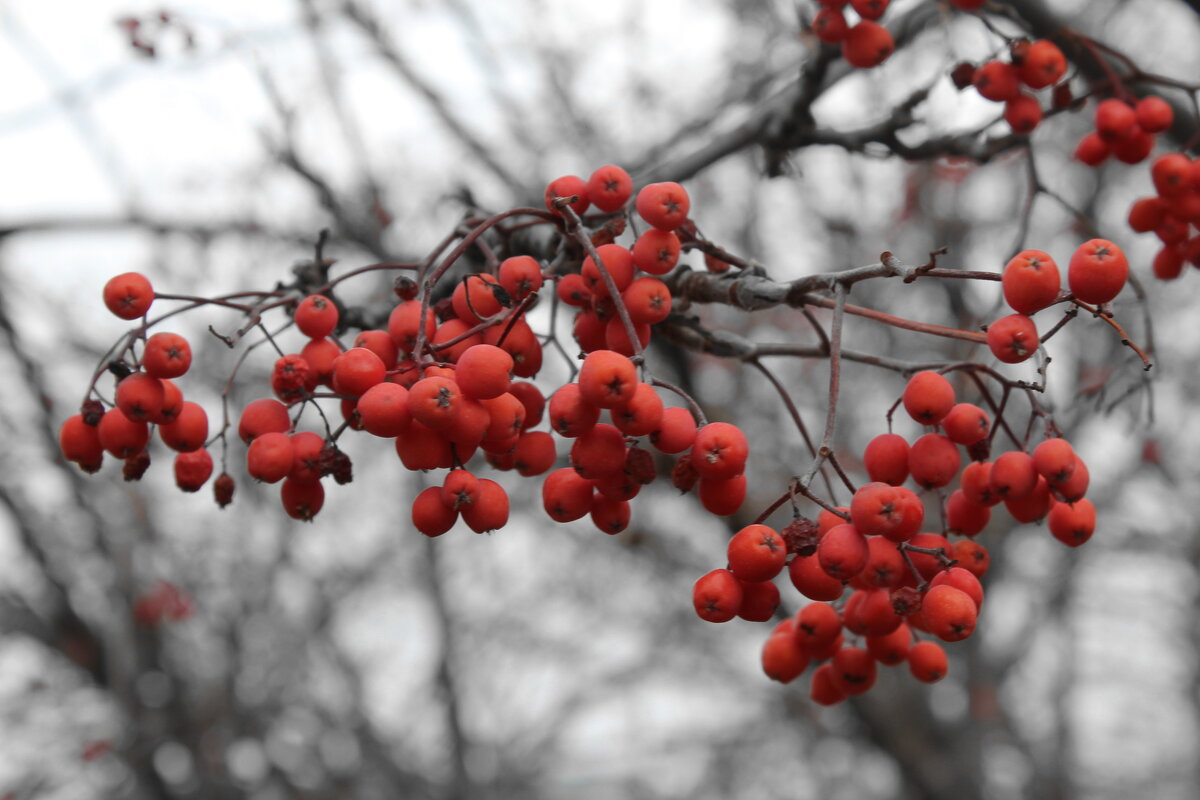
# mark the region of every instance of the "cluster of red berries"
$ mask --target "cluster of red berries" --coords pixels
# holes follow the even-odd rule
[[[817,703],[830,704],[872,688],[877,664],[894,665],[907,661],[917,679],[932,683],[947,674],[947,656],[937,640],[914,641],[921,632],[947,643],[965,639],[973,632],[984,593],[979,581],[990,563],[986,549],[973,539],[989,524],[992,508],[1003,502],[1012,517],[1023,524],[1047,519],[1052,536],[1072,547],[1088,541],[1095,528],[1095,508],[1085,497],[1089,476],[1086,466],[1063,438],[1048,438],[1030,452],[1015,449],[988,461],[993,438],[991,416],[974,404],[957,401],[955,389],[943,375],[926,370],[911,377],[900,400],[911,418],[933,429],[911,443],[894,432],[877,435],[865,449],[862,462],[871,481],[856,491],[848,508],[826,509],[815,522],[798,517],[780,532],[760,523],[747,526],[729,541],[727,568],[708,573],[695,583],[693,599],[697,615],[711,622],[725,622],[736,616],[757,622],[772,619],[781,601],[773,579],[786,568],[793,586],[811,602],[775,628],[762,649],[762,667],[769,677],[787,683],[801,675],[811,663],[824,662],[811,675],[811,695]],[[926,515],[925,503],[905,482],[927,492],[948,488],[958,477],[960,485],[950,495],[944,510],[945,534],[921,532]],[[971,459],[964,470],[959,447],[965,448]],[[860,647],[847,637],[862,637]],[[965,537],[952,544],[948,536]]]
[[[830,44],[840,44],[843,58],[854,67],[865,69],[876,67],[884,62],[895,51],[895,42],[889,31],[877,22],[887,10],[891,0],[819,0],[821,8],[812,21],[812,27],[815,34],[821,41]],[[852,25],[846,18],[844,9],[848,4],[858,16],[860,20]]]
[[[952,78],[960,89],[972,84],[980,95],[987,99],[1005,104],[1004,118],[1016,134],[1030,134],[1043,119],[1043,110],[1037,97],[1024,89],[1039,90],[1055,86],[1066,73],[1067,65],[1065,57],[1057,45],[1047,40],[1019,40],[1010,46],[1011,62],[992,60],[977,67],[967,63],[961,64],[952,72]]]
[[[719,422],[700,427],[689,409],[665,406],[653,384],[640,379],[634,357],[649,343],[652,325],[667,318],[672,296],[658,276],[673,270],[682,249],[676,231],[688,221],[689,197],[676,182],[644,186],[633,206],[649,227],[628,246],[615,243],[624,226],[606,225],[575,272],[547,277],[537,259],[522,254],[501,260],[495,272],[467,275],[446,299],[432,306],[417,299],[418,288],[411,281],[397,283],[398,300],[383,330],[362,330],[344,351],[336,337],[342,315],[334,298],[314,293],[293,304],[292,320],[306,342],[296,351],[279,356],[269,378],[274,395],[248,403],[238,422],[249,475],[262,483],[279,483],[283,507],[291,517],[309,521],[323,508],[325,476],[343,484],[351,479],[351,464],[326,424],[326,435],[298,429],[291,409],[322,399],[339,399],[345,428],[392,440],[402,464],[410,470],[448,470],[440,485],[424,489],[412,503],[413,526],[428,536],[442,535],[461,518],[476,533],[501,528],[508,521],[509,499],[501,485],[466,468],[479,450],[492,467],[533,478],[552,470],[558,457],[553,435],[534,429],[548,415],[550,430],[571,441],[570,466],[552,472],[543,483],[543,503],[550,517],[563,523],[590,514],[598,529],[614,535],[630,522],[629,500],[657,476],[653,456],[638,445],[643,436],[660,452],[679,456],[672,479],[683,489],[699,483],[701,503],[715,514],[732,514],[746,497],[747,440],[735,426]],[[86,404],[96,419],[80,414],[62,425],[63,454],[91,472],[99,468],[104,450],[145,468],[152,424],[165,443],[181,451],[176,469],[180,485],[194,491],[212,475],[212,461],[204,447],[209,427],[202,407],[185,401],[171,379],[183,374],[191,357],[186,341],[175,334],[155,333],[117,386],[116,407],[106,412],[97,400]],[[534,383],[513,378],[535,378],[542,367],[542,343],[522,316],[548,278],[557,278],[556,296],[579,309],[573,333],[586,357],[576,380],[555,390],[549,402]],[[588,180],[564,175],[546,189],[547,208],[561,216],[564,204],[580,215],[594,207],[607,215],[623,210],[633,196],[632,180],[623,169],[610,165],[596,170]],[[113,278],[105,288],[105,304],[124,320],[144,318],[155,296],[145,277],[132,273]]]
[[[1004,363],[1020,363],[1032,356],[1039,346],[1039,334],[1030,315],[1059,301],[1061,290],[1061,279],[1057,265],[1049,254],[1039,250],[1025,250],[1012,257],[1002,272],[1003,298],[1016,313],[1000,318],[987,327],[987,343],[994,356]],[[1102,239],[1093,239],[1081,245],[1072,256],[1068,269],[1068,283],[1072,294],[1077,300],[1098,305],[1109,302],[1119,294],[1128,277],[1128,262],[1122,250],[1112,242]]]
[[[1179,277],[1186,262],[1200,269],[1200,232],[1194,229],[1200,228],[1200,159],[1193,160],[1183,153],[1175,152],[1157,157],[1150,168],[1156,196],[1137,199],[1131,206],[1128,217],[1129,226],[1138,233],[1152,232],[1159,237],[1163,245],[1153,260],[1153,272],[1160,280],[1172,280]]]
[[[151,424],[156,427],[163,443],[177,452],[173,467],[177,484],[183,491],[194,492],[206,483],[213,471],[213,459],[205,447],[209,430],[207,414],[201,405],[187,400],[174,381],[188,371],[192,358],[190,346],[184,337],[174,333],[160,332],[145,338],[140,358],[141,370],[134,370],[123,363],[115,367],[118,375],[114,407],[107,410],[97,401],[86,402],[81,413],[68,418],[60,428],[59,441],[63,456],[90,474],[99,470],[105,453],[123,460],[126,479],[139,479],[150,463],[146,448],[150,439]],[[110,310],[123,319],[135,319],[144,315],[155,297],[148,279],[138,273],[127,273],[111,278],[104,290],[104,300]]]
[[[1173,108],[1161,97],[1149,95],[1132,105],[1124,100],[1113,98],[1106,99],[1098,103],[1095,111],[1093,131],[1085,135],[1076,148],[1075,158],[1091,167],[1099,166],[1111,156],[1127,164],[1139,163],[1149,156],[1155,145],[1155,135],[1170,128],[1173,122]]]

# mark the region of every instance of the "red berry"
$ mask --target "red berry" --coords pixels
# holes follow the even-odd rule
[[[1123,101],[1115,99],[1108,99],[1098,103],[1095,114],[1095,124],[1096,132],[1104,141],[1112,142],[1126,137],[1136,124],[1136,116],[1133,108]]]
[[[1004,268],[1002,275],[1002,287],[1005,300],[1014,311],[1025,314],[1031,314],[1054,303],[1062,286],[1057,265],[1049,255],[1039,250],[1025,250],[1013,257]]]
[[[875,22],[864,19],[849,29],[841,44],[843,58],[854,67],[866,69],[880,65],[894,52],[895,44],[893,37],[887,29]]]
[[[157,422],[161,421],[165,392],[163,382],[144,373],[133,373],[120,381],[116,390],[115,400],[118,408],[132,421],[145,422]]]
[[[1089,166],[1096,167],[1105,161],[1111,153],[1110,145],[1100,137],[1098,133],[1093,132],[1084,136],[1079,143],[1075,151],[1074,156],[1077,160]]]
[[[431,538],[441,535],[451,529],[458,518],[458,511],[446,505],[442,500],[441,487],[427,487],[413,500],[412,511],[412,519],[414,527],[423,534]]]
[[[727,550],[730,571],[742,581],[768,581],[777,575],[782,569],[787,556],[787,547],[781,536],[770,527],[755,523],[742,529],[730,540]]]
[[[603,212],[613,212],[623,207],[632,195],[632,181],[628,173],[619,166],[607,165],[599,168],[592,173],[586,185],[586,195],[591,204]]]
[[[990,432],[990,418],[988,414],[977,406],[969,403],[957,403],[941,421],[941,427],[948,438],[955,443],[966,446],[974,444],[986,438]]]
[[[922,601],[921,612],[925,623],[933,634],[945,641],[958,641],[968,638],[974,630],[978,612],[975,602],[967,593],[952,585],[943,584],[930,587]]]
[[[112,313],[122,319],[129,320],[137,319],[145,314],[154,300],[154,292],[148,279],[142,274],[135,272],[128,272],[113,277],[106,284],[103,290],[103,298],[106,306]]]
[[[294,320],[298,329],[311,339],[321,339],[330,335],[336,327],[339,319],[339,312],[332,300],[322,295],[310,295],[302,300],[298,305],[294,314]]]
[[[386,375],[386,368],[382,360],[372,351],[362,347],[356,347],[348,350],[337,357],[333,363],[333,387],[336,392],[358,398],[371,388],[383,382]]]
[[[185,400],[180,414],[171,422],[159,426],[159,435],[163,442],[173,449],[182,452],[190,452],[202,448],[208,436],[208,421],[206,412],[199,404]]]
[[[264,398],[252,402],[245,407],[240,418],[238,430],[239,436],[244,442],[249,443],[258,436],[267,432],[289,432],[292,426],[286,406],[274,399]]]
[[[80,413],[65,420],[59,431],[59,445],[64,458],[85,467],[94,465],[98,468],[103,456],[104,448],[101,443],[97,426],[88,425]]]
[[[576,214],[582,215],[589,206],[588,184],[576,175],[565,175],[550,182],[545,189],[544,197],[546,208],[556,214],[562,214],[554,207],[553,202],[556,198],[577,197],[575,201],[568,204]]]
[[[945,677],[948,671],[948,661],[944,648],[935,642],[929,641],[921,641],[914,644],[909,650],[907,655],[910,671],[917,680],[926,683],[935,683]]]
[[[500,263],[498,271],[498,281],[515,301],[519,301],[540,289],[543,283],[543,278],[540,265],[537,260],[530,256],[515,256],[506,259]]]
[[[1021,93],[1006,101],[1004,115],[1005,120],[1010,126],[1015,134],[1022,135],[1028,135],[1042,122],[1043,114],[1039,101],[1030,94]]]
[[[1041,89],[1057,83],[1066,72],[1067,64],[1065,57],[1057,45],[1047,40],[1036,40],[1022,50],[1021,61],[1018,71],[1020,80],[1032,89]]]
[[[247,453],[247,471],[252,477],[267,483],[275,483],[286,477],[292,470],[294,459],[292,439],[287,434],[279,432],[268,432],[259,435],[251,443]]]
[[[844,40],[849,30],[849,26],[843,13],[840,9],[826,7],[818,11],[812,22],[813,31],[819,40],[828,44],[837,44]]]
[[[697,614],[703,619],[715,623],[726,622],[734,618],[741,606],[743,595],[741,585],[731,571],[718,568],[696,580],[693,591],[693,603]]]
[[[1052,507],[1049,514],[1048,523],[1049,530],[1054,537],[1068,546],[1075,547],[1087,542],[1093,534],[1095,528],[1096,512],[1092,503],[1084,498],[1072,503],[1059,503]]]
[[[1032,320],[1024,314],[1016,313],[997,320],[990,325],[987,332],[987,343],[994,356],[1004,363],[1019,363],[1028,359],[1036,352],[1039,345],[1039,339],[1036,327]]]
[[[177,454],[174,461],[174,470],[176,485],[185,492],[197,492],[207,481],[213,472],[214,464],[213,459],[206,449],[201,448],[196,450]]]
[[[587,355],[579,372],[578,383],[582,398],[592,405],[599,408],[617,408],[629,402],[633,396],[638,384],[636,368],[627,357],[611,350],[598,350]]]
[[[1173,125],[1174,117],[1173,109],[1169,103],[1159,96],[1149,95],[1138,102],[1135,108],[1135,117],[1140,128],[1148,133],[1156,133],[1165,131]]]
[[[745,436],[738,427],[728,423],[713,422],[698,430],[691,449],[692,464],[701,477],[716,479],[726,479],[741,474],[744,470],[748,455],[748,446]]]
[[[1085,302],[1096,304],[1107,303],[1117,296],[1125,284],[1129,269],[1125,255],[1117,245],[1105,239],[1092,239],[1079,247],[1070,260],[1068,271],[1068,283],[1075,297]]]
[[[178,334],[162,332],[154,334],[147,340],[142,359],[143,367],[148,375],[158,378],[176,378],[186,373],[191,363],[191,351],[187,340]]]
[[[284,480],[281,487],[281,500],[286,513],[293,518],[303,521],[311,521],[322,508],[325,494],[323,486],[319,481],[300,481],[290,477]]]
[[[921,371],[912,376],[903,392],[903,405],[911,417],[918,422],[925,425],[936,425],[951,410],[955,403],[954,389],[946,378],[939,374],[931,371]]]
[[[981,95],[987,99],[998,102],[1005,102],[1020,96],[1020,83],[1017,70],[1012,64],[994,60],[981,65],[976,71],[974,78],[974,85]]]
[[[142,452],[149,440],[149,430],[146,422],[132,421],[118,409],[114,408],[105,413],[97,427],[98,440],[105,451],[117,458],[127,458]]]
[[[905,438],[897,434],[888,433],[876,436],[868,443],[863,455],[863,463],[871,480],[898,486],[908,478],[908,468],[909,446]]]
[[[673,231],[680,227],[686,219],[690,206],[689,196],[684,188],[677,183],[671,182],[649,184],[638,192],[636,204],[638,214],[649,224],[655,228],[665,231]]]
[[[918,438],[913,444],[910,451],[909,467],[913,480],[920,486],[927,489],[938,488],[948,485],[957,474],[961,463],[961,456],[955,444],[945,435],[931,433]]]
[[[671,271],[677,263],[681,249],[681,244],[676,234],[671,231],[652,227],[641,234],[635,242],[632,249],[632,257],[634,265],[645,272],[655,275],[664,275]]]

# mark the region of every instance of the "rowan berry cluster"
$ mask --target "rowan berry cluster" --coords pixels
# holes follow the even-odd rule
[[[59,432],[63,455],[89,473],[99,469],[105,453],[123,460],[126,479],[138,479],[148,467],[152,432],[175,452],[175,481],[187,492],[200,488],[215,470],[208,448],[219,441],[225,465],[231,417],[211,436],[206,412],[176,385],[191,364],[191,347],[180,334],[152,330],[174,314],[211,304],[242,312],[249,322],[234,336],[214,335],[231,347],[252,331],[276,352],[268,395],[250,402],[235,419],[249,476],[279,486],[282,508],[295,519],[310,520],[323,509],[327,476],[342,485],[352,479],[352,464],[338,442],[347,431],[390,441],[405,469],[435,474],[434,483],[412,499],[412,526],[428,537],[440,536],[462,521],[476,533],[501,529],[509,519],[509,496],[499,482],[481,475],[487,468],[539,479],[544,511],[558,523],[589,517],[603,533],[618,534],[631,523],[631,500],[656,477],[668,455],[673,486],[697,493],[704,509],[720,517],[738,512],[747,497],[748,440],[734,423],[708,421],[696,400],[651,372],[643,354],[657,327],[680,319],[672,292],[697,274],[720,282],[738,279],[679,268],[681,252],[700,249],[714,274],[747,264],[703,239],[690,216],[690,197],[679,183],[651,183],[636,193],[627,172],[609,164],[585,179],[567,174],[546,186],[545,209],[521,209],[473,219],[420,264],[371,264],[338,278],[210,299],[157,293],[139,273],[120,274],[105,285],[104,302],[116,316],[139,323],[118,342],[97,370],[83,407]],[[1084,497],[1089,472],[1026,386],[976,362],[913,374],[897,404],[928,430],[913,442],[889,431],[872,439],[861,460],[869,482],[855,490],[847,508],[814,496],[808,486],[830,451],[826,440],[812,474],[791,481],[787,495],[730,539],[727,567],[702,576],[694,588],[695,610],[706,621],[770,620],[782,602],[774,579],[784,570],[808,604],[777,626],[763,649],[763,668],[770,677],[790,682],[814,663],[812,697],[825,704],[871,688],[876,664],[908,663],[917,679],[930,682],[945,676],[948,662],[941,644],[970,636],[982,601],[989,553],[975,540],[1000,502],[1019,523],[1048,519],[1051,534],[1072,547],[1087,541],[1095,527],[1095,509]],[[1098,238],[1081,245],[1070,260],[1066,293],[1053,258],[1036,249],[1021,252],[998,274],[936,269],[936,261],[907,271],[905,281],[956,277],[999,281],[1012,311],[982,333],[936,329],[988,347],[1002,363],[1024,362],[1042,346],[1031,315],[1058,302],[1087,309],[1117,326],[1104,308],[1124,287],[1129,266],[1116,244]],[[347,277],[396,269],[395,305],[374,316],[345,313],[336,288]],[[1011,388],[1023,387],[1048,437],[1038,445],[1015,435],[979,375]],[[572,329],[580,364],[550,331],[535,333],[527,313],[541,302],[576,309]],[[547,225],[554,245],[540,258],[517,249],[513,229]],[[547,344],[564,354],[571,376],[565,383],[538,384]],[[450,268],[487,233],[486,268],[452,281]],[[948,376],[969,376],[987,408],[959,401]],[[839,286],[832,327],[838,329],[851,279],[835,276],[825,287]],[[794,520],[777,532],[763,521],[789,499]],[[213,487],[221,506],[232,500],[234,479],[223,470]],[[815,521],[798,513],[797,493],[823,506]],[[96,384],[109,372],[117,378],[113,400],[107,400]],[[831,332],[826,353],[836,377],[840,338]],[[149,318],[152,305],[181,300],[186,306]],[[874,312],[875,319],[922,331],[929,327]],[[901,274],[889,261],[867,271],[881,278]],[[1001,430],[1014,448],[990,459]],[[833,435],[837,395],[832,387],[826,439]],[[322,407],[340,406],[341,422],[335,429]],[[285,319],[273,333],[262,320],[273,311]],[[306,430],[299,423],[309,406],[320,416]],[[559,438],[570,440],[566,466],[559,461]],[[282,345],[293,327],[300,335],[293,348]],[[929,522],[936,504],[941,530]]]
[[[1100,101],[1096,107],[1094,117],[1094,130],[1083,137],[1075,151],[1075,158],[1091,167],[1099,166],[1111,156],[1127,164],[1136,164],[1146,159],[1154,149],[1155,135],[1171,127],[1174,115],[1171,105],[1158,96],[1149,95],[1131,105],[1123,99],[1111,98]]]
[[[1028,90],[1040,90],[1056,86],[1066,73],[1067,65],[1065,57],[1057,45],[1047,40],[1032,41],[1021,39],[1010,43],[1010,61],[990,60],[977,67],[968,63],[959,64],[950,75],[959,89],[972,86],[986,99],[1005,104],[1004,119],[1016,134],[1030,134],[1043,119],[1043,111],[1037,96]]]
[[[588,180],[566,175],[547,185],[545,222],[582,232],[580,216],[595,207],[604,223],[594,234],[576,237],[577,270],[550,273],[534,256],[516,254],[499,261],[493,272],[469,274],[439,303],[430,302],[448,261],[421,286],[405,277],[397,282],[398,303],[389,311],[386,328],[361,330],[348,350],[338,342],[345,329],[336,299],[320,292],[245,309],[256,318],[271,306],[290,311],[292,325],[305,339],[296,352],[283,352],[278,335],[267,337],[279,354],[269,378],[273,396],[249,402],[237,421],[248,475],[263,483],[279,483],[282,506],[291,517],[310,521],[324,506],[326,476],[344,484],[352,478],[351,462],[336,442],[346,429],[393,441],[399,459],[408,470],[447,470],[440,485],[427,488],[412,501],[413,526],[428,536],[442,535],[461,518],[476,533],[499,529],[507,523],[510,500],[498,482],[477,475],[472,459],[533,479],[553,469],[558,457],[555,436],[537,428],[545,416],[554,435],[571,440],[570,465],[550,473],[541,489],[548,516],[563,523],[588,515],[607,534],[622,532],[630,521],[630,500],[657,475],[653,456],[639,445],[643,438],[657,451],[678,456],[675,485],[698,486],[702,503],[715,514],[732,514],[745,499],[747,442],[734,424],[708,423],[695,401],[647,372],[641,355],[652,329],[672,311],[672,294],[658,277],[673,270],[683,247],[676,232],[688,222],[689,197],[677,183],[644,186],[633,204],[640,220],[649,226],[627,246],[616,242],[626,226],[623,210],[633,196],[633,182],[623,169],[610,165],[596,170]],[[207,414],[200,405],[185,400],[174,382],[191,364],[188,341],[173,332],[146,336],[149,320],[127,338],[123,358],[108,365],[119,377],[112,409],[92,397],[60,430],[63,455],[89,472],[99,469],[105,452],[126,462],[126,478],[138,479],[149,465],[147,449],[153,428],[176,451],[176,482],[187,491],[196,491],[213,473]],[[572,331],[584,358],[577,377],[546,397],[534,382],[543,364],[543,346],[525,318],[548,279],[556,281],[555,300],[578,309]],[[124,320],[144,319],[157,296],[144,276],[131,272],[111,279],[103,291],[107,307]],[[299,411],[322,400],[338,400],[344,422],[336,432],[298,429]],[[656,387],[666,387],[683,397],[689,407],[666,407]],[[222,505],[231,499],[233,479],[224,473],[215,488]]]
[[[943,374],[923,370],[910,379],[900,400],[910,417],[930,430],[911,443],[896,433],[883,433],[870,440],[861,459],[870,481],[856,490],[849,507],[826,507],[815,522],[798,515],[780,532],[757,522],[742,529],[729,541],[727,568],[712,571],[695,582],[693,601],[698,616],[711,622],[725,622],[736,616],[753,621],[769,621],[780,607],[780,593],[773,579],[785,569],[794,588],[810,602],[775,627],[762,648],[762,668],[769,677],[787,684],[805,672],[810,664],[820,664],[811,675],[810,693],[815,702],[828,705],[872,688],[878,664],[892,666],[907,662],[916,679],[931,683],[947,675],[948,660],[941,643],[965,640],[974,630],[984,593],[980,580],[990,564],[987,550],[973,539],[990,523],[991,509],[1002,504],[1017,523],[1047,522],[1052,536],[1070,547],[1081,545],[1093,535],[1096,519],[1095,507],[1084,497],[1089,479],[1087,467],[1063,437],[1049,437],[1032,449],[1012,449],[990,460],[996,429],[991,416],[978,405],[958,401],[954,387]],[[935,502],[958,479],[942,510],[943,533],[921,532],[927,525],[926,502]],[[962,447],[970,459],[963,469]],[[910,481],[926,500],[904,484]]]
[[[1186,263],[1200,269],[1200,233],[1196,230],[1200,225],[1200,160],[1195,160],[1182,153],[1163,154],[1153,162],[1150,172],[1157,195],[1138,199],[1131,206],[1128,216],[1129,226],[1138,233],[1153,232],[1163,244],[1153,261],[1153,272],[1160,280],[1174,280],[1180,276]]]

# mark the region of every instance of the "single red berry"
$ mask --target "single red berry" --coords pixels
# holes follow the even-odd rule
[[[976,443],[986,438],[990,432],[990,418],[988,414],[977,406],[969,403],[957,403],[941,421],[941,427],[948,438],[957,444],[968,446]]]
[[[1036,97],[1025,93],[1020,93],[1015,97],[1008,99],[1005,104],[1004,118],[1016,135],[1028,135],[1040,124],[1043,118],[1043,113],[1039,102]]]
[[[687,218],[690,202],[688,194],[682,186],[674,182],[652,183],[642,188],[637,195],[636,206],[639,216],[654,228],[665,231],[673,231],[679,228]]]
[[[178,334],[161,332],[153,335],[147,340],[142,359],[143,367],[148,375],[158,378],[176,378],[186,373],[191,363],[191,351],[187,340]]]
[[[629,174],[619,166],[607,165],[595,170],[590,176],[586,186],[586,195],[591,204],[601,211],[608,213],[614,212],[624,206],[632,195],[633,185]]]
[[[741,529],[730,541],[727,550],[729,568],[737,578],[743,581],[768,581],[777,575],[782,569],[787,556],[787,549],[783,539],[776,531],[766,525],[754,524]]]
[[[149,429],[145,422],[131,420],[116,407],[105,413],[96,429],[99,441],[104,450],[116,458],[127,458],[141,452],[149,441]],[[80,461],[81,467],[85,463]]]
[[[1046,40],[1037,40],[1022,49],[1021,60],[1018,70],[1020,80],[1032,89],[1041,89],[1057,83],[1065,74],[1067,67],[1066,59],[1061,50],[1053,42]]]
[[[1074,155],[1075,159],[1089,166],[1096,167],[1105,161],[1111,154],[1111,149],[1108,143],[1095,132],[1091,132],[1083,137],[1077,146]]]
[[[913,444],[910,451],[909,467],[912,478],[920,486],[927,489],[938,488],[948,485],[956,476],[961,465],[961,456],[955,444],[945,435],[931,433],[918,438]]]
[[[1097,106],[1095,114],[1095,124],[1096,132],[1104,141],[1113,142],[1123,138],[1129,134],[1136,124],[1135,110],[1124,101],[1110,98],[1101,102]]]
[[[1131,205],[1128,217],[1128,223],[1135,232],[1142,233],[1154,231],[1162,224],[1167,212],[1167,204],[1159,197],[1145,197],[1137,200]]]
[[[162,421],[162,410],[165,397],[164,384],[160,379],[152,377],[144,373],[133,373],[119,382],[116,391],[115,400],[118,408],[132,421],[156,423]]]
[[[581,476],[572,468],[563,468],[550,473],[543,482],[542,491],[543,505],[548,515],[557,522],[568,522],[581,518],[590,512],[593,501],[594,491],[592,482]]]
[[[311,339],[321,339],[330,335],[336,327],[339,319],[338,309],[332,300],[322,295],[309,295],[298,304],[293,317],[298,329]]]
[[[895,51],[895,42],[890,32],[878,23],[864,19],[849,29],[841,44],[843,57],[851,66],[864,69],[873,68],[883,63]]]
[[[461,517],[474,532],[481,533],[502,528],[508,521],[510,505],[508,495],[499,484],[489,479],[484,478],[479,480],[479,491],[475,502],[459,509]]]
[[[281,486],[281,501],[286,513],[291,517],[303,521],[311,521],[323,506],[325,494],[323,486],[318,480],[302,481],[289,477],[284,480]]]
[[[292,425],[286,406],[277,400],[269,398],[264,398],[250,402],[243,411],[239,421],[238,433],[243,442],[249,443],[257,436],[267,432],[290,432]]]
[[[186,492],[197,492],[212,475],[214,464],[213,459],[206,449],[201,449],[177,454],[174,461],[174,470],[176,483],[179,488]]]
[[[936,642],[926,640],[915,643],[909,650],[907,655],[910,671],[917,680],[926,683],[935,683],[945,677],[948,671],[948,661],[944,648]]]
[[[898,434],[887,433],[876,436],[868,443],[863,455],[863,463],[871,480],[897,486],[905,482],[908,476],[909,445],[906,439]]]
[[[970,595],[953,585],[943,584],[930,587],[922,601],[921,610],[923,618],[931,633],[946,641],[958,641],[968,638],[974,630],[979,610]]]
[[[589,354],[585,359],[579,373],[578,384],[582,398],[593,406],[600,408],[616,408],[630,402],[638,385],[636,366],[627,357],[611,350],[598,350]]]
[[[849,25],[843,13],[840,9],[825,7],[818,11],[812,22],[812,28],[814,33],[820,41],[829,44],[837,44],[844,40],[849,30]]]
[[[1010,63],[993,60],[982,65],[976,70],[974,78],[974,85],[981,95],[987,99],[997,102],[1005,102],[1020,96],[1020,82],[1016,68]]]
[[[112,313],[122,319],[133,320],[145,315],[154,299],[154,292],[150,282],[144,275],[136,272],[130,272],[115,276],[108,281],[103,290],[103,298],[106,306]]]
[[[1060,274],[1054,260],[1045,252],[1037,250],[1026,250],[1019,253],[1010,260],[1002,272],[1002,288],[1005,300],[1014,311],[1030,315],[1054,302],[1061,288]]]
[[[101,443],[97,426],[87,425],[82,415],[75,415],[65,420],[59,431],[59,445],[64,458],[82,466],[99,465],[102,460],[104,448]]]
[[[1167,101],[1157,95],[1150,95],[1140,99],[1135,108],[1135,117],[1140,128],[1147,133],[1156,133],[1165,131],[1170,128],[1174,120],[1174,114],[1173,109]]]
[[[190,452],[200,449],[205,443],[208,433],[208,417],[202,406],[193,402],[185,401],[179,414],[172,422],[158,426],[158,430],[161,440],[170,447],[180,452]]]
[[[808,655],[797,643],[793,635],[785,632],[772,634],[764,644],[761,656],[762,669],[769,679],[787,684],[794,680],[806,670],[810,662]]]
[[[259,435],[251,443],[247,453],[247,471],[252,477],[267,483],[275,483],[286,477],[292,470],[294,459],[292,440],[287,434],[280,432],[268,432]]]
[[[930,371],[921,371],[911,377],[903,393],[903,405],[912,418],[923,425],[937,425],[955,404],[955,392],[948,380],[940,374]]]
[[[1079,246],[1070,261],[1068,271],[1068,282],[1071,290],[1077,299],[1094,304],[1108,303],[1117,296],[1127,281],[1129,269],[1125,255],[1119,247],[1110,241],[1102,239],[1093,239]]]
[[[986,527],[990,520],[991,512],[988,506],[972,502],[961,488],[951,493],[946,504],[946,528],[948,533],[971,537],[978,535]]]
[[[1004,363],[1020,363],[1034,355],[1039,345],[1039,339],[1036,327],[1032,320],[1024,314],[1016,313],[997,320],[988,327],[987,340],[989,348],[995,357]]]
[[[1048,526],[1051,533],[1054,537],[1068,546],[1075,547],[1087,542],[1095,532],[1096,512],[1093,504],[1084,498],[1072,503],[1059,503],[1052,507],[1049,513]]]
[[[716,479],[724,479],[731,478],[744,472],[748,454],[748,445],[745,435],[737,426],[728,423],[714,422],[703,427],[698,430],[691,449],[692,464],[701,477]]]
[[[849,580],[864,569],[869,558],[869,547],[863,534],[852,525],[844,524],[833,527],[822,539],[818,545],[817,554],[821,567],[829,576],[845,581]]]
[[[547,209],[556,214],[562,214],[555,206],[553,201],[558,198],[576,197],[578,199],[568,204],[576,214],[583,215],[590,205],[587,183],[580,177],[573,175],[567,175],[555,179],[548,184],[545,190],[544,198]]]
[[[696,581],[693,590],[693,603],[697,614],[703,619],[714,623],[726,622],[734,618],[740,608],[743,598],[742,586],[733,573],[725,569],[718,569],[708,573]]]

